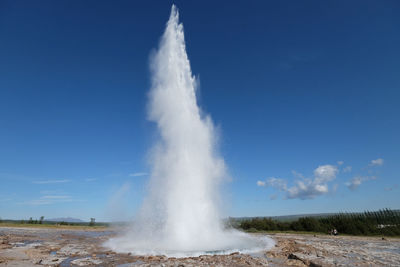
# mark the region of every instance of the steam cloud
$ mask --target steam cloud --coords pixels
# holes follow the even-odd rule
[[[136,254],[161,254],[177,256],[197,255],[206,254],[208,250],[217,253],[228,253],[239,250],[243,251],[265,249],[273,245],[273,241],[268,238],[257,239],[237,231],[224,229],[219,213],[218,204],[218,187],[221,180],[226,174],[224,161],[218,154],[215,148],[216,140],[213,125],[209,116],[203,116],[197,104],[196,97],[196,81],[192,74],[185,46],[183,27],[179,22],[178,13],[176,7],[172,6],[171,14],[157,52],[151,60],[152,86],[149,95],[149,119],[157,124],[160,135],[160,140],[155,146],[152,152],[152,171],[150,176],[149,191],[147,196],[131,230],[122,237],[109,240],[106,245],[119,252],[130,252]]]

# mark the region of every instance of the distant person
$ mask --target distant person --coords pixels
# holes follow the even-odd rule
[[[338,235],[338,232],[335,228],[333,231],[333,235],[336,236]]]

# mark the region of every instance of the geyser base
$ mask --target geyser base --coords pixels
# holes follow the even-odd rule
[[[252,254],[270,249],[275,245],[275,241],[266,235],[251,235],[235,230],[231,230],[227,231],[223,231],[221,235],[216,237],[207,244],[196,243],[194,239],[191,247],[187,247],[179,246],[179,244],[171,244],[170,238],[168,239],[157,238],[157,236],[153,236],[152,240],[140,238],[140,233],[138,237],[133,233],[119,237],[113,238],[107,241],[104,246],[118,253],[130,253],[137,256],[159,256],[163,255],[169,257],[183,258],[188,257],[197,257],[203,255],[227,255],[237,252],[245,254]]]

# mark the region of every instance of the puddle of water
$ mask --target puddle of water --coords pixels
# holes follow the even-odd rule
[[[61,262],[59,266],[62,267],[69,267],[71,266],[71,262],[76,259],[83,258],[85,257],[69,257],[66,259],[62,262]]]
[[[14,243],[9,243],[14,247],[22,247],[26,245],[22,242],[12,242]]]
[[[41,245],[41,242],[43,241],[37,240],[24,240],[26,241],[19,242],[9,243],[15,247],[24,247],[29,245],[33,246],[37,245]]]

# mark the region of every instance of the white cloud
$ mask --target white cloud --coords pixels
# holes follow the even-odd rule
[[[331,165],[322,165],[314,170],[314,179],[305,178],[299,173],[292,171],[293,175],[298,178],[298,179],[292,187],[288,187],[287,180],[279,178],[272,177],[264,181],[258,181],[256,185],[261,186],[273,187],[281,191],[286,193],[286,198],[291,199],[299,198],[300,199],[311,199],[321,195],[329,193],[329,189],[328,182],[329,182],[335,179],[338,172],[338,167]]]
[[[257,185],[260,186],[273,187],[278,189],[281,191],[286,191],[287,187],[287,183],[284,179],[272,177],[271,177],[264,181],[257,181]]]
[[[38,184],[46,184],[61,183],[66,183],[71,181],[67,179],[62,179],[64,180],[40,180],[34,181],[31,183]]]
[[[342,172],[343,170],[343,173],[347,173],[352,171],[352,166],[345,166],[347,167],[343,168]]]
[[[377,178],[374,176],[357,176],[355,177],[354,177],[349,181],[344,184],[349,188],[349,189],[353,191],[357,189],[362,183],[370,180],[374,180]]]
[[[294,177],[304,179],[304,176],[300,173],[294,170],[292,170],[292,173]]]
[[[128,175],[134,177],[146,176],[149,174],[145,172],[135,172],[137,173],[132,173]]]
[[[385,161],[381,158],[377,158],[379,159],[371,160],[371,161],[369,165],[370,166],[382,166],[384,162]]]
[[[269,186],[274,187],[280,190],[281,191],[286,191],[287,189],[287,181],[283,179],[279,178],[272,177],[268,179],[267,182]]]
[[[259,181],[261,180],[257,181],[257,186],[264,186],[267,184],[263,181]]]
[[[305,179],[302,181],[297,181],[295,182],[295,186],[288,188],[287,193],[287,197],[290,199],[298,198],[303,200],[308,199],[312,199],[320,195],[321,195],[325,194],[329,192],[329,188],[327,184],[323,183],[322,184],[316,179]]]
[[[98,180],[95,178],[86,178],[85,181],[88,182],[92,182]]]
[[[350,180],[350,181],[345,183],[346,185],[349,189],[354,191],[355,190],[359,187],[362,183],[363,182],[361,177],[355,177]]]
[[[344,164],[344,161],[339,161],[336,163],[340,166]]]
[[[336,178],[337,172],[338,172],[338,168],[336,166],[330,165],[323,165],[314,170],[314,174],[316,183],[325,183],[331,181]]]

